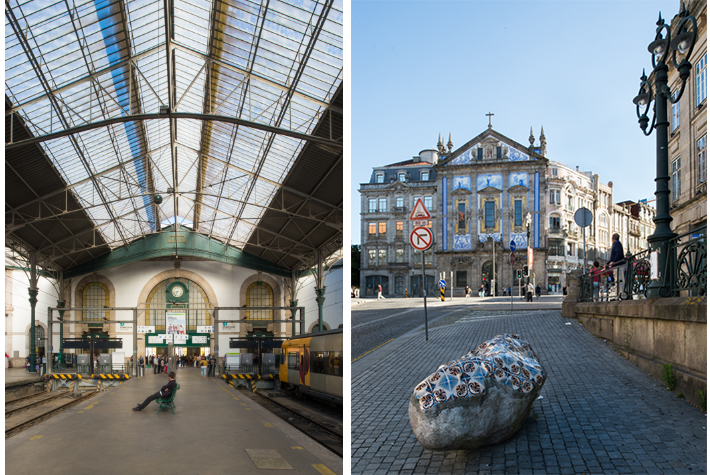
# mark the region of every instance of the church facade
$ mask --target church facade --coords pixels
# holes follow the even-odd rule
[[[502,287],[515,287],[514,294],[520,282],[516,277],[516,270],[530,265],[530,281],[545,287],[546,250],[545,237],[546,205],[546,170],[549,162],[545,157],[546,140],[542,131],[539,147],[534,145],[535,139],[531,133],[529,146],[525,146],[497,132],[489,125],[488,129],[444,158],[434,167],[437,174],[437,187],[441,201],[439,218],[436,224],[436,259],[440,274],[454,289],[454,294],[462,295],[467,285],[477,292],[482,286],[500,296]],[[527,244],[532,248],[532,262],[528,261]],[[515,264],[511,265],[511,251],[515,256]]]

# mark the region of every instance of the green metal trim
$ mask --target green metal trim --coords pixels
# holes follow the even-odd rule
[[[183,226],[179,226],[177,234],[185,237],[185,242],[174,242],[174,239],[168,242],[168,237],[175,237],[175,231],[171,228],[147,236],[122,247],[115,249],[109,253],[70,269],[64,271],[64,279],[77,277],[101,270],[160,257],[171,257],[177,251],[178,256],[197,257],[255,270],[273,275],[284,277],[291,277],[291,272],[286,268],[277,265],[214,239],[193,231]]]
[[[43,270],[37,269],[36,271],[37,275],[48,278],[56,278],[56,275],[54,273],[45,271]],[[29,268],[14,266],[10,266],[6,265],[4,269],[17,270],[21,270],[23,271],[30,272]]]

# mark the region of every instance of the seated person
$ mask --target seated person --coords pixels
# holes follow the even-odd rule
[[[166,398],[170,396],[175,389],[177,384],[175,380],[175,372],[171,371],[168,375],[170,379],[166,385],[162,387],[160,391],[152,395],[148,396],[144,402],[133,409],[133,411],[140,411],[146,407],[149,403],[156,399],[161,398]]]

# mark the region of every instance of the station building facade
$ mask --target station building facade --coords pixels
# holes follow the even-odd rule
[[[108,308],[104,310],[64,311],[64,338],[84,338],[89,336],[123,339],[121,351],[128,359],[133,353],[133,312],[129,310],[110,310],[114,307],[138,307],[138,326],[155,326],[155,332],[138,334],[137,355],[165,353],[167,344],[156,337],[167,332],[166,312],[186,313],[186,342],[177,346],[179,355],[213,354],[215,346],[214,311],[216,307],[233,307],[239,310],[219,310],[219,356],[240,350],[229,350],[229,338],[261,337],[287,338],[293,334],[293,325],[289,323],[272,323],[271,320],[289,320],[292,312],[285,310],[247,310],[251,307],[289,307],[293,299],[298,307],[304,307],[304,332],[318,331],[319,312],[315,276],[310,271],[295,279],[268,262],[234,249],[223,251],[224,259],[216,261],[200,257],[179,246],[178,255],[144,259],[147,254],[158,251],[155,241],[160,240],[174,250],[174,233],[159,233],[130,244],[118,259],[105,258],[84,265],[63,279],[63,296],[54,276],[43,276],[38,281],[38,302],[36,308],[36,348],[38,354],[59,353],[59,324],[52,325],[52,342],[49,342],[48,307],[57,307],[58,301],[65,301],[64,308],[81,307]],[[28,299],[29,280],[26,269],[6,264],[6,352],[18,364],[23,364],[30,348],[30,306]],[[324,278],[323,330],[342,327],[342,265],[335,264]],[[186,236],[193,232],[185,228],[176,234]],[[247,323],[221,322],[247,318]],[[199,234],[198,241],[204,244],[208,238]],[[122,321],[127,323],[104,323],[104,321]],[[54,322],[59,317],[54,310]],[[296,324],[296,333],[302,333]]]

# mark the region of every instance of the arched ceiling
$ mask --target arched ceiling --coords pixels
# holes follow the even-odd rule
[[[6,79],[6,257],[23,260],[33,253],[45,269],[67,270],[177,223],[290,270],[311,266],[319,255],[342,247],[342,56],[342,0],[310,1],[162,0],[6,1],[5,75]]]

